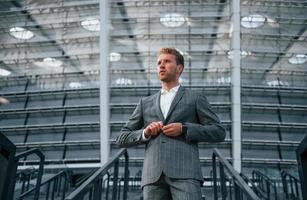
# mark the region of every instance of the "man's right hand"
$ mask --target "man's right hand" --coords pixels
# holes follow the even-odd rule
[[[160,133],[163,127],[163,123],[160,121],[158,122],[153,122],[148,125],[144,130],[144,134],[146,138],[148,138],[152,136],[154,136]]]

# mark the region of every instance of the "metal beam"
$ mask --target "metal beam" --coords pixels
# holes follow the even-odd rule
[[[100,9],[99,7],[100,13],[100,57],[100,151],[101,165],[105,164],[108,160],[110,148],[109,145],[109,131],[110,133],[109,126],[109,55],[109,24],[110,26],[109,19],[109,0],[100,0]]]

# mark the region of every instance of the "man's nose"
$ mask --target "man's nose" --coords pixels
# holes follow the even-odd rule
[[[159,64],[159,68],[164,68],[165,67],[164,62],[162,62]]]

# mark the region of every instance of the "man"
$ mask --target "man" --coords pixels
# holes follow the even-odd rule
[[[198,142],[220,142],[224,140],[225,136],[225,130],[220,124],[219,118],[212,110],[205,96],[202,94],[185,88],[179,84],[179,78],[183,71],[184,67],[184,58],[175,48],[160,48],[157,64],[157,72],[162,85],[161,91],[149,97],[142,98],[128,121],[121,131],[121,135],[117,139],[117,144],[121,147],[128,147],[146,143],[141,186],[145,200],[201,200],[201,192],[200,188],[203,177],[201,171],[198,148]]]

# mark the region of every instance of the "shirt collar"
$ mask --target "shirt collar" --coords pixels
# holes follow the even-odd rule
[[[179,89],[180,85],[178,85],[172,88],[168,91],[166,89],[162,88],[161,89],[161,94],[170,93],[176,93]]]

